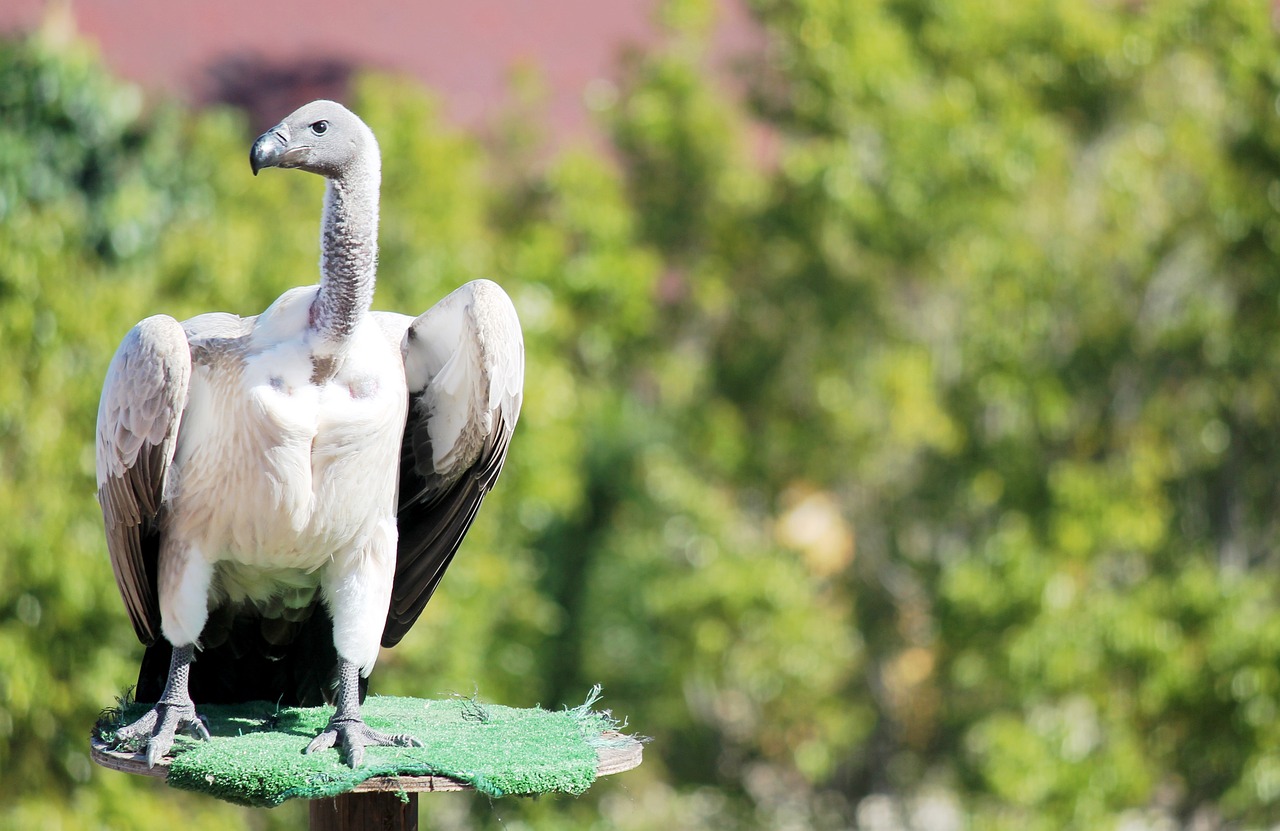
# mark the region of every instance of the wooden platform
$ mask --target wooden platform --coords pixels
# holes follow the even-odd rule
[[[367,828],[385,829],[389,831],[417,831],[417,793],[472,790],[471,786],[443,776],[372,777],[347,793],[332,799],[313,800],[310,804],[310,831],[350,831]],[[601,735],[607,744],[598,750],[597,776],[605,776],[639,767],[643,757],[643,744],[633,738],[614,732],[606,732]],[[169,758],[161,759],[154,768],[148,768],[144,754],[111,750],[105,743],[94,736],[91,740],[91,758],[98,765],[116,771],[162,779],[168,776]],[[401,798],[402,793],[408,795],[407,801]]]

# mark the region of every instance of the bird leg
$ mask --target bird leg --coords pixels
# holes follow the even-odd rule
[[[115,731],[116,746],[135,746],[145,741],[147,765],[151,768],[170,751],[175,741],[176,733],[181,730],[204,741],[211,737],[202,719],[196,712],[188,691],[190,665],[194,658],[194,645],[173,648],[169,675],[160,701],[140,719]]]
[[[345,750],[345,760],[350,767],[357,768],[362,763],[365,746],[380,746],[421,747],[422,743],[407,734],[388,734],[373,730],[360,717],[359,686],[359,670],[354,663],[345,659],[339,659],[339,685],[335,713],[331,718],[326,729],[314,738],[303,752],[307,754],[328,749],[339,743]]]

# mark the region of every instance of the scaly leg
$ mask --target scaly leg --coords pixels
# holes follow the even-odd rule
[[[178,730],[187,732],[199,739],[206,740],[210,738],[208,729],[196,712],[188,691],[190,665],[194,658],[194,645],[174,647],[167,681],[161,700],[140,719],[116,731],[115,740],[117,746],[134,746],[145,740],[147,764],[152,767],[171,750]]]
[[[339,667],[339,686],[335,713],[331,718],[326,729],[314,738],[303,752],[307,754],[328,749],[339,743],[345,750],[345,760],[350,767],[357,768],[362,763],[365,746],[398,746],[403,747],[422,746],[421,742],[406,734],[387,734],[371,729],[360,717],[359,690],[359,670],[354,662],[340,658]]]

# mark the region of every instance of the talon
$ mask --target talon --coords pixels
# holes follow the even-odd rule
[[[337,733],[333,730],[326,730],[315,737],[303,751],[304,755],[329,749],[334,746],[337,739]]]
[[[157,737],[148,743],[147,748],[146,757],[147,765],[149,769],[153,768],[158,761],[165,756],[171,748],[171,743],[166,743]]]
[[[208,728],[206,719],[198,715],[195,721],[186,725],[185,730],[191,738],[203,741],[210,740],[211,736]]]

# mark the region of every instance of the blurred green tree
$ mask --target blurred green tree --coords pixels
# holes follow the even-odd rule
[[[1280,224],[1280,66],[1266,6],[1237,0],[1183,0],[1141,5],[1038,0],[984,6],[955,0],[752,0],[768,45],[748,69],[746,105],[711,80],[702,46],[714,6],[702,0],[674,0],[663,7],[667,44],[627,62],[616,102],[601,104],[614,155],[574,150],[546,158],[526,123],[484,146],[444,126],[431,99],[410,82],[366,76],[350,102],[377,131],[386,159],[378,307],[418,311],[464,280],[491,275],[509,288],[524,321],[530,366],[525,408],[507,471],[426,616],[374,675],[376,693],[479,694],[511,705],[574,705],[599,681],[612,708],[654,739],[642,768],[575,801],[429,801],[441,827],[796,828],[1064,828],[1262,825],[1280,816],[1280,617],[1276,607],[1277,399]],[[301,176],[248,176],[245,126],[233,112],[152,105],[105,75],[91,56],[36,39],[0,43],[0,513],[7,531],[0,543],[0,827],[294,826],[297,806],[252,814],[204,804],[194,820],[180,813],[192,797],[90,769],[82,738],[95,713],[132,679],[138,650],[113,587],[94,503],[91,440],[99,382],[115,344],[133,322],[151,313],[257,312],[286,287],[314,280],[320,183]]]

